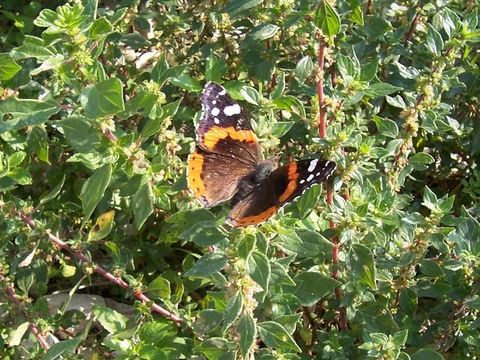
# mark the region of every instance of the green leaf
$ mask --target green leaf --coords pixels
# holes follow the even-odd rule
[[[29,328],[30,322],[26,321],[28,322],[24,322],[19,325],[17,325],[15,329],[12,329],[9,335],[7,342],[9,346],[18,346],[20,345],[25,334],[28,330]]]
[[[313,70],[314,66],[314,65],[310,57],[311,56],[304,56],[297,64],[294,71],[296,78],[300,81],[298,82],[303,83],[311,74]]]
[[[60,109],[58,103],[52,99],[44,101],[29,99],[17,99],[12,97],[0,102],[0,118],[8,119],[0,122],[0,134],[12,130],[18,130],[28,126],[40,125],[48,121],[52,115],[57,113]]]
[[[370,250],[366,247],[360,244],[354,244],[353,247],[353,252],[351,255],[352,273],[351,275],[361,283],[369,286],[372,290],[376,290],[376,269],[374,261],[373,255]]]
[[[429,51],[435,55],[440,56],[442,52],[444,45],[443,40],[440,34],[437,30],[435,30],[431,24],[427,24],[428,28],[426,40],[426,45]]]
[[[248,259],[248,272],[252,279],[258,284],[267,292],[270,279],[271,271],[270,264],[268,258],[264,254],[257,251],[254,251]]]
[[[368,82],[374,79],[377,73],[378,67],[378,59],[376,59],[361,67],[360,81],[367,82]]]
[[[185,276],[208,276],[219,271],[223,269],[227,262],[227,258],[226,255],[220,252],[215,252],[213,253],[209,253],[203,256],[196,262],[194,266],[189,269],[185,274]]]
[[[33,57],[41,61],[43,61],[56,55],[53,48],[46,46],[43,39],[29,35],[26,35],[23,44],[19,47],[13,49],[11,53],[14,59],[21,59]]]
[[[325,254],[331,254],[332,243],[317,232],[305,229],[300,229],[295,232],[293,231],[286,231],[278,234],[279,246],[288,253],[295,254],[301,258],[315,258]]]
[[[51,346],[47,351],[43,359],[46,360],[53,360],[58,358],[62,355],[73,353],[80,344],[82,340],[81,336],[71,339],[58,342]]]
[[[294,281],[297,285],[295,289],[295,294],[303,306],[312,306],[322,298],[333,292],[333,290],[341,285],[339,282],[330,277],[318,272],[308,271],[304,271],[294,277]]]
[[[113,226],[113,222],[115,213],[114,209],[110,211],[103,214],[98,217],[96,223],[92,228],[88,234],[87,241],[97,241],[102,239],[106,237],[110,232]]]
[[[277,138],[280,138],[286,134],[291,129],[295,122],[291,121],[285,121],[283,122],[276,122],[273,126],[271,132],[272,135]]]
[[[253,41],[260,41],[268,39],[272,37],[276,34],[279,29],[279,27],[275,25],[271,24],[261,24],[252,29],[248,34],[248,38]]]
[[[224,9],[224,13],[225,12],[232,17],[234,17],[249,9],[250,9],[259,5],[264,1],[262,0],[229,0],[226,5]]]
[[[411,360],[444,360],[444,357],[439,353],[434,350],[424,348],[416,352],[411,356]]]
[[[99,146],[100,142],[100,138],[99,131],[94,126],[91,120],[84,117],[69,117],[66,119],[55,123],[58,124],[62,127],[65,137],[69,145],[78,152],[83,153],[88,153]]]
[[[441,277],[445,276],[445,275],[441,267],[434,261],[430,259],[423,259],[420,263],[420,268],[423,276],[430,277]]]
[[[0,81],[3,81],[8,80],[14,77],[22,68],[20,65],[15,62],[9,54],[5,53],[0,53]]]
[[[224,58],[219,57],[214,54],[212,54],[207,60],[205,74],[205,79],[209,81],[213,81],[218,83],[222,81],[222,77],[228,70],[227,64]]]
[[[250,314],[244,313],[239,320],[237,326],[237,332],[239,335],[239,345],[241,354],[244,359],[254,344],[257,335],[256,330],[255,321]]]
[[[153,202],[154,204],[153,194],[150,183],[146,182],[138,189],[133,198],[133,206],[134,220],[136,228],[140,230],[147,219],[153,211]]]
[[[157,276],[153,281],[152,280],[148,286],[148,290],[156,295],[164,301],[170,299],[171,293],[171,286],[170,281],[161,276]]]
[[[272,100],[277,98],[282,95],[285,90],[285,74],[283,71],[279,76],[277,80],[277,84],[274,90],[271,94],[270,97]]]
[[[54,186],[52,190],[51,190],[46,194],[42,196],[39,202],[39,206],[41,206],[53,199],[59,194],[63,187],[65,180],[66,176],[64,173],[63,176],[61,180]]]
[[[101,325],[105,330],[107,330],[109,334],[114,334],[119,332],[125,329],[127,324],[128,318],[116,311],[110,308],[98,305],[94,305],[92,311],[92,312],[96,319]]]
[[[374,115],[373,118],[374,121],[380,134],[381,134],[387,137],[396,138],[398,135],[399,130],[397,124],[392,120],[384,118]]]
[[[27,143],[31,150],[37,155],[39,160],[49,164],[48,156],[49,144],[47,132],[43,126],[33,126],[28,134],[27,139]]]
[[[112,115],[125,109],[123,95],[123,90],[121,81],[116,78],[112,78],[97,84],[88,90],[87,100],[85,104],[84,104],[86,116],[92,118],[98,118]]]
[[[403,88],[386,83],[375,83],[375,84],[368,85],[370,86],[365,90],[364,89],[365,94],[373,98],[377,98],[376,97],[388,95],[401,90]]]
[[[178,237],[187,241],[192,241],[199,246],[204,247],[214,245],[226,239],[225,234],[219,230],[218,226],[215,221],[198,221],[186,230]]]
[[[190,76],[186,74],[183,74],[176,77],[174,77],[170,78],[170,82],[175,85],[187,91],[192,92],[198,92],[202,90],[202,88],[201,84],[199,80],[195,79]]]
[[[95,172],[84,184],[81,189],[80,198],[82,202],[82,205],[85,216],[83,224],[89,219],[96,207],[99,202],[103,196],[106,189],[110,181],[111,176],[112,172],[112,168],[110,164],[105,164],[104,166],[97,170]]]
[[[278,351],[290,351],[301,352],[301,350],[295,342],[291,335],[287,332],[283,326],[273,321],[264,321],[266,322],[258,323],[257,326],[260,337],[267,347],[274,348]]]
[[[113,27],[109,20],[105,17],[101,17],[95,20],[90,28],[90,34],[89,34],[91,39],[100,39],[106,36],[112,32],[113,31]]]
[[[238,290],[229,300],[223,314],[223,331],[228,330],[233,323],[240,314],[242,310],[243,304],[243,296]]]
[[[322,30],[322,33],[326,36],[332,37],[338,33],[340,29],[340,18],[338,14],[334,8],[329,4],[328,0],[321,0],[317,8],[314,19],[314,22],[317,27]]]
[[[261,97],[257,90],[251,87],[247,86],[243,86],[240,91],[241,95],[243,96],[244,100],[252,104],[257,105],[259,104]]]

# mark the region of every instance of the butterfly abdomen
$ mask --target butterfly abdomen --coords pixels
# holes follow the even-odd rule
[[[238,186],[237,191],[231,201],[231,205],[233,206],[248,196],[254,191],[255,187],[262,183],[271,173],[274,169],[273,163],[269,161],[265,161],[258,164],[254,171],[251,172],[241,179]]]

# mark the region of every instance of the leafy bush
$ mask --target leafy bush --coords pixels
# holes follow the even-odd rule
[[[471,1],[395,2],[252,0],[155,2],[128,1],[99,3],[94,0],[82,0],[39,11],[34,28],[19,26],[5,37],[0,62],[1,99],[0,152],[0,281],[5,292],[0,297],[0,350],[3,359],[76,356],[158,359],[188,358],[327,359],[460,359],[480,356],[479,283],[480,248],[479,197],[480,124],[478,114],[480,36],[478,3]],[[234,230],[223,224],[229,206],[202,209],[186,189],[185,162],[194,145],[194,125],[200,117],[199,93],[206,81],[221,82],[251,115],[266,156],[284,161],[322,154],[338,163],[332,187],[314,187],[262,226]],[[81,295],[94,294],[133,306],[131,313],[96,302],[90,311],[70,309],[69,302]],[[8,0],[1,11],[12,19],[22,13],[26,24],[37,12]],[[67,303],[52,310],[48,306],[54,293],[64,294]]]

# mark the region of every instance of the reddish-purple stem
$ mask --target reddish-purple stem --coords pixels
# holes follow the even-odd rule
[[[144,303],[151,302],[151,310],[174,321],[179,325],[183,321],[180,317],[156,304],[139,290],[134,290],[133,292],[136,298]],[[48,239],[66,251],[82,262],[89,263],[91,262],[89,258],[84,255],[81,251],[76,251],[56,236],[49,231],[47,231]],[[94,271],[112,283],[126,289],[130,286],[121,278],[115,276],[98,265],[94,265]],[[31,218],[22,213],[19,214],[22,219],[30,228],[35,229],[35,224]]]

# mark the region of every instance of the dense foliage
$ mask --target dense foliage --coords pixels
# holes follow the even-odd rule
[[[480,355],[480,228],[479,219],[480,181],[480,124],[478,102],[480,91],[479,3],[465,0],[401,1],[318,0],[106,1],[25,2],[7,0],[0,3],[0,100],[0,353],[1,359],[75,357],[83,356],[152,359],[200,358],[213,359],[453,359],[476,358]],[[186,158],[195,145],[194,125],[200,117],[199,93],[207,80],[222,83],[250,114],[266,157],[282,162],[321,155],[338,163],[333,182],[333,200],[326,197],[326,187],[315,186],[265,224],[235,230],[224,224],[228,205],[204,210],[193,198],[185,183]],[[93,294],[128,305],[128,311],[97,302],[89,311],[67,306],[81,294]],[[53,293],[64,294],[67,303],[53,310],[48,306]],[[318,136],[319,118],[326,114],[326,137]]]

